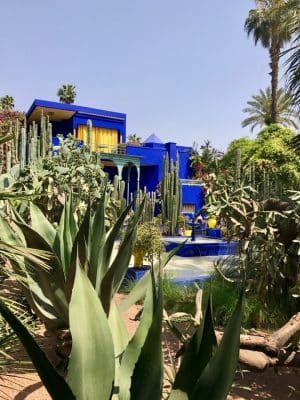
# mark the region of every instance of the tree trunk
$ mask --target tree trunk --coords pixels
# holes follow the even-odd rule
[[[300,351],[299,346],[292,344],[286,348],[285,347],[291,338],[300,331],[300,312],[291,317],[290,319],[283,327],[271,334],[267,334],[262,332],[250,332],[250,334],[240,336],[240,348],[239,361],[250,370],[258,372],[262,372],[267,368],[273,366],[289,366],[297,368],[300,368]],[[216,334],[218,342],[222,339],[223,333],[218,331]]]
[[[276,42],[272,41],[271,47],[269,51],[270,55],[271,79],[271,123],[275,124],[279,122],[278,107],[278,82],[280,53],[280,47]]]

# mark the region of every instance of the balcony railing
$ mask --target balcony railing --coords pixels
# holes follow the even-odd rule
[[[126,144],[117,144],[115,145],[98,145],[97,147],[97,151],[99,151],[100,153],[109,154],[121,154],[125,155],[126,153]]]

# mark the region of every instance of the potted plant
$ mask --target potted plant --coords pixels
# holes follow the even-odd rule
[[[145,222],[138,225],[137,231],[137,235],[136,240],[133,251],[134,261],[134,267],[138,268],[143,266],[144,258],[147,258],[150,263],[155,256],[159,256],[162,250],[161,232],[158,226],[153,223],[149,222]]]
[[[136,240],[133,250],[134,263],[134,267],[128,269],[125,280],[136,280],[142,277],[144,273],[150,269],[150,265],[155,257],[159,257],[163,249],[161,230],[158,226],[151,222],[146,222],[138,225],[137,229],[137,233]],[[148,263],[144,266],[144,260]]]

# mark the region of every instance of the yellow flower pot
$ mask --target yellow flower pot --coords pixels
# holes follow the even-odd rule
[[[217,221],[215,217],[211,217],[209,218],[208,218],[207,222],[208,228],[212,229],[216,227],[217,223]]]
[[[138,267],[143,266],[143,260],[145,255],[145,251],[141,250],[140,250],[133,252],[134,260],[134,267]]]

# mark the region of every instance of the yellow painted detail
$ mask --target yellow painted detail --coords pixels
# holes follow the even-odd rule
[[[106,152],[110,152],[114,151],[118,144],[118,131],[113,129],[104,128],[96,127],[92,127],[92,151],[101,151],[101,147]],[[86,125],[79,125],[77,129],[77,139],[82,140],[86,143],[87,139],[87,129]]]

